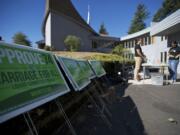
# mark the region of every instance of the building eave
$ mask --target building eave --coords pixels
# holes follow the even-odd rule
[[[92,36],[91,39],[94,40],[99,40],[110,41],[119,42],[120,40],[120,38],[119,37],[105,36],[100,35],[98,36]]]
[[[142,36],[142,35],[150,33],[151,29],[151,27],[149,27],[147,28],[142,30],[138,32],[131,34],[121,37],[121,41],[123,41],[135,38]]]
[[[157,36],[168,35],[174,33],[175,33],[180,30],[180,9],[178,10],[167,17],[158,23],[153,26],[152,25],[151,33],[150,31],[151,36]]]
[[[40,40],[38,41],[34,42],[37,44],[45,44],[45,40]]]

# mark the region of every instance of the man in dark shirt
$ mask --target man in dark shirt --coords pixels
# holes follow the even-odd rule
[[[139,41],[135,46],[135,57],[144,57],[144,54],[142,53],[141,44],[140,46],[141,41]]]
[[[134,49],[135,53],[135,65],[134,76],[134,80],[135,80],[139,81],[140,79],[139,75],[140,69],[142,62],[142,60],[146,57],[143,53],[141,47],[141,39],[138,39],[136,42],[135,49],[134,47],[135,51]]]

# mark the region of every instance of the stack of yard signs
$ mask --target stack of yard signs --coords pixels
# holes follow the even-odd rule
[[[79,91],[86,90],[86,86],[90,86],[91,80],[104,76],[106,73],[99,61],[94,61],[80,60],[68,58],[64,57],[56,56],[49,52],[24,46],[13,44],[8,44],[0,41],[0,124],[23,113],[25,120],[32,124],[36,133],[37,133],[32,121],[29,111],[51,101],[56,101],[57,104],[60,110],[64,112],[63,114],[65,119],[71,130],[72,134],[76,134],[61,105],[56,99],[61,96],[71,91],[68,82],[66,82],[65,78],[68,78],[69,81],[74,90],[78,92]],[[65,77],[64,75],[62,72],[65,72]],[[58,67],[60,64],[61,68]],[[102,105],[104,103],[101,101]]]

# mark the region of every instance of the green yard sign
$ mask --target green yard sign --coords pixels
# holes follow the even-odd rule
[[[105,70],[104,70],[103,66],[102,66],[100,61],[92,60],[89,61],[89,62],[92,67],[92,68],[95,73],[97,77],[101,77],[106,74]]]
[[[69,92],[69,88],[66,83],[59,69],[58,68],[54,58],[52,54],[48,52],[35,49],[18,45],[12,45],[0,42],[0,47],[0,123],[10,118],[17,116],[17,115],[34,108],[47,102],[59,96]]]
[[[92,79],[96,77],[91,67],[90,66],[89,62],[86,60],[77,60],[78,63],[80,67],[84,73],[87,78]]]
[[[89,75],[88,73],[84,71],[84,64],[80,63],[78,63],[78,61],[74,59],[63,57],[56,56],[59,61],[68,78],[73,86],[73,87],[76,91],[80,91],[81,90],[85,87],[90,83]]]

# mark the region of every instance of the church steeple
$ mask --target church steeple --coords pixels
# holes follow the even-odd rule
[[[87,24],[91,25],[90,24],[90,18],[91,20],[90,11],[90,5],[88,3],[88,9],[87,20]]]

